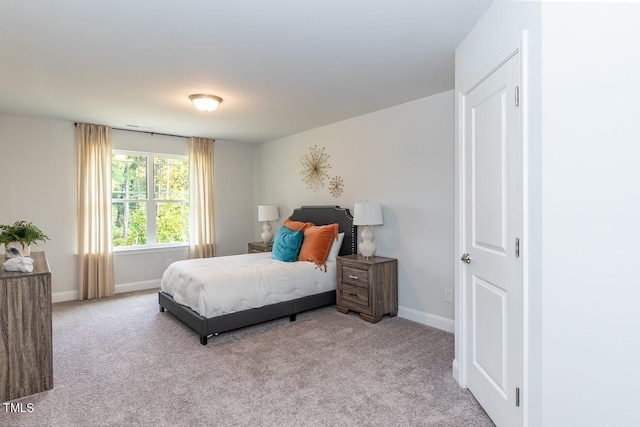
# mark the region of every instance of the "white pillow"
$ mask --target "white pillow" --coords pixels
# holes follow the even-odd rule
[[[327,258],[327,261],[335,261],[339,253],[344,237],[345,233],[341,231],[338,235],[338,236],[337,240],[334,240],[331,248]]]

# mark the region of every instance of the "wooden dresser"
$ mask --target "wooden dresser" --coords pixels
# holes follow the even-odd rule
[[[32,273],[6,272],[0,264],[0,402],[4,402],[53,388],[51,285],[51,275],[47,259],[44,252],[32,252],[31,257],[34,261],[34,269]],[[2,264],[6,259],[0,255]]]
[[[397,259],[374,256],[367,259],[360,255],[337,256],[337,308],[341,313],[346,313],[350,310],[357,311],[364,320],[374,323],[378,322],[386,313],[395,318],[398,310],[397,267]]]

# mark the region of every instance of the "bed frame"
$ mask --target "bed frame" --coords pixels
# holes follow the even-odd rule
[[[175,302],[172,296],[162,291],[159,292],[159,298],[160,312],[167,310],[200,335],[200,343],[205,346],[211,336],[224,332],[288,316],[294,322],[298,313],[336,303],[336,290],[261,307],[210,318],[205,318],[188,307]],[[332,206],[303,206],[294,210],[290,218],[295,221],[311,222],[317,225],[325,225],[335,223],[339,223],[339,231],[346,233],[338,255],[356,254],[357,228],[353,224],[353,218],[348,209]]]

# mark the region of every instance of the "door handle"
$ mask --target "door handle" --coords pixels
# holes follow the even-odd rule
[[[464,262],[468,264],[470,264],[471,260],[470,255],[468,253],[464,253],[460,259]]]

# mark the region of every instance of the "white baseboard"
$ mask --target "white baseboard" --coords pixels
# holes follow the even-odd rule
[[[409,308],[400,306],[398,309],[398,316],[409,320],[449,332],[454,333],[455,327],[455,323],[453,320]]]
[[[137,291],[158,288],[160,287],[161,280],[159,279],[145,281],[128,283],[115,285],[115,294]],[[78,291],[66,291],[62,292],[52,293],[52,303],[77,300],[78,296]]]
[[[121,293],[137,291],[158,288],[160,288],[161,282],[160,278],[159,279],[151,280],[138,282],[134,282],[116,285],[115,286],[115,294]]]
[[[454,359],[452,363],[452,375],[453,377],[461,387],[466,388],[463,384],[462,379],[460,376],[460,372],[459,365],[456,359]]]
[[[77,300],[78,296],[78,292],[76,291],[67,291],[63,292],[58,292],[52,293],[52,303],[62,302],[67,301]]]

